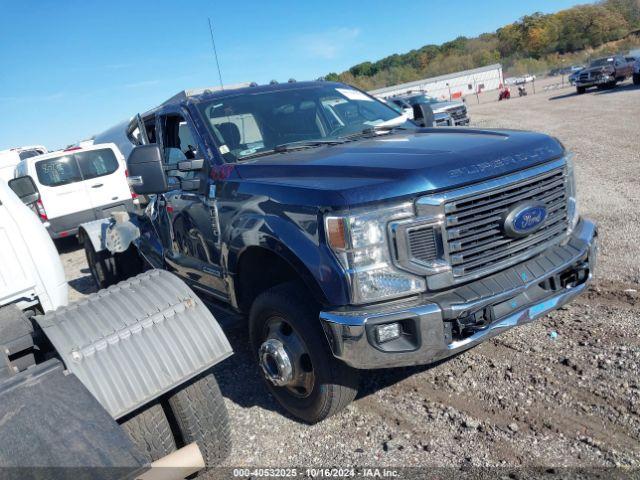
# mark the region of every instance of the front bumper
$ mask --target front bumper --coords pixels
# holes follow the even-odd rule
[[[565,304],[584,291],[593,275],[597,260],[597,228],[591,221],[582,219],[565,243],[550,248],[539,255],[503,271],[444,292],[427,293],[408,301],[381,304],[365,307],[348,307],[320,313],[320,318],[334,356],[354,368],[367,369],[428,364],[459,353],[516,326],[528,323]],[[403,336],[395,342],[378,343],[375,332],[377,325],[399,322],[402,326]],[[469,331],[453,333],[460,320],[469,318],[479,312],[489,312],[490,322]]]
[[[592,77],[587,80],[583,80],[577,79],[575,83],[576,86],[581,87],[587,88],[600,85],[605,85],[615,81],[615,77],[607,74],[603,74],[595,77]]]

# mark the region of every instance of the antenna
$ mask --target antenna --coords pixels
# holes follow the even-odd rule
[[[221,71],[216,48],[214,37],[212,25],[210,17],[208,17],[208,21],[212,45],[218,71],[221,90],[224,90],[222,77],[221,75]]]

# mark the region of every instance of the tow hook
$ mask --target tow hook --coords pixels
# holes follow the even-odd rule
[[[285,349],[283,343],[279,340],[271,338],[267,340],[260,346],[259,353],[259,363],[267,379],[276,386],[284,386],[290,383],[293,378],[293,369],[290,358]]]

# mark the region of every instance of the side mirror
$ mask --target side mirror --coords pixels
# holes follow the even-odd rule
[[[129,178],[129,183],[137,195],[147,195],[163,193],[169,190],[167,182],[161,149],[157,144],[149,144],[134,147],[130,154],[127,163]]]
[[[31,205],[37,202],[40,198],[39,192],[33,180],[30,176],[22,176],[9,180],[8,185],[11,188],[21,201],[27,205]]]

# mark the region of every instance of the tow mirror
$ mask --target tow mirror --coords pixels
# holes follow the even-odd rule
[[[27,205],[31,205],[37,202],[40,198],[39,192],[33,180],[30,176],[22,176],[10,180],[7,185],[11,188],[21,201]]]
[[[169,190],[163,162],[163,157],[160,147],[156,144],[149,144],[134,147],[128,158],[127,163],[129,178],[129,183],[135,193],[139,195],[147,195],[163,193]]]

